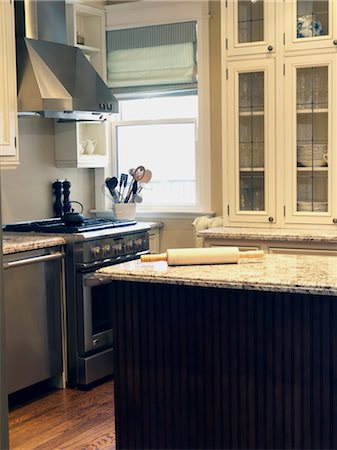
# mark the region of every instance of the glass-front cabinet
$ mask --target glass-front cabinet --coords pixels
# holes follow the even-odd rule
[[[274,21],[275,2],[268,0],[228,0],[226,3],[228,12],[227,17],[227,27],[228,31],[226,39],[226,44],[229,56],[234,55],[265,53],[270,53],[275,51],[275,31],[273,26],[270,26]]]
[[[274,60],[256,60],[252,61],[233,62],[228,64],[228,106],[227,115],[229,123],[228,132],[228,156],[227,154],[229,197],[229,217],[231,221],[250,222],[275,222],[275,117]]]
[[[316,48],[330,47],[332,48],[337,45],[336,22],[335,16],[337,12],[337,8],[336,1],[328,0],[285,0],[285,46],[286,50],[312,50]]]
[[[286,99],[286,151],[288,152],[286,160],[286,174],[291,174],[291,179],[286,184],[287,195],[286,210],[286,221],[294,223],[331,223],[335,213],[333,202],[332,176],[333,158],[332,150],[333,136],[333,128],[332,105],[334,78],[336,60],[334,55],[321,56],[315,56],[314,63],[312,57],[290,57],[286,59],[286,69],[285,84],[289,90],[289,95]]]

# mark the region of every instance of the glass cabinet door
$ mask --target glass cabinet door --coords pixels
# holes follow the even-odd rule
[[[229,84],[228,89],[232,93],[228,103],[230,107],[228,111],[229,126],[228,135],[229,140],[228,151],[228,157],[230,168],[230,184],[233,189],[229,208],[231,220],[271,222],[275,221],[274,212],[274,170],[274,120],[274,100],[273,77],[273,61],[264,61],[259,65],[255,66],[256,62],[229,63]],[[236,113],[233,118],[233,109]]]
[[[292,171],[292,189],[288,191],[288,199],[292,206],[291,218],[287,213],[288,220],[297,222],[314,221],[319,218],[320,223],[325,220],[330,221],[331,201],[330,197],[331,187],[330,173],[331,159],[331,127],[330,94],[332,61],[328,62],[324,62],[313,65],[306,65],[299,63],[290,64],[286,69],[287,74],[286,87],[292,76],[293,96],[289,102],[286,116],[288,120],[287,134],[289,142],[287,146],[292,149],[292,155],[288,159],[293,166]]]
[[[273,23],[274,17],[274,2],[267,0],[229,0],[227,3],[228,14],[226,14],[228,18],[228,30],[227,39],[228,55],[238,54],[274,52],[274,27]]]
[[[336,25],[333,20],[336,7],[335,2],[331,0],[286,0],[286,17],[285,15],[286,31],[285,42],[287,50],[298,50],[307,48],[309,49],[327,47],[335,48],[333,40],[337,38],[335,31]]]

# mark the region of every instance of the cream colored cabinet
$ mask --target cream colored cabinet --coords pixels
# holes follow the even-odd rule
[[[223,52],[223,84],[224,176],[224,223],[231,225],[249,224],[259,227],[265,225],[287,227],[297,226],[302,227],[321,226],[336,229],[337,219],[337,51],[337,2],[330,0],[287,0],[280,2],[224,0],[222,4],[222,41],[226,35],[227,45]],[[259,85],[263,85],[263,107],[257,103],[260,89]],[[265,45],[270,40],[278,45],[267,53]]]
[[[225,15],[227,24],[226,43],[227,52],[229,56],[263,53],[273,53],[275,50],[275,29],[272,25],[275,19],[275,1],[265,0],[227,0],[224,4],[226,11]]]
[[[109,159],[108,148],[109,150],[108,133],[108,125],[104,122],[67,122],[63,123],[55,122],[55,160],[56,166],[61,167],[94,168],[99,168],[107,166]]]
[[[228,204],[229,222],[236,222],[273,223],[276,217],[275,201],[275,71],[273,59],[264,58],[255,60],[228,62],[227,67],[228,73],[227,132],[227,159]]]
[[[286,172],[289,176],[286,185],[286,223],[310,223],[329,224],[337,222],[337,207],[336,184],[337,180],[336,161],[336,134],[334,125],[336,118],[336,95],[337,57],[333,52],[325,55],[308,56],[292,57],[286,58],[285,71],[285,84],[287,88],[286,105],[286,139],[285,143],[286,155]]]
[[[337,47],[337,3],[333,0],[285,0],[285,51],[311,51],[315,49],[332,48]]]
[[[3,167],[15,167],[19,162],[18,156],[17,109],[16,76],[15,41],[14,18],[13,3],[9,0],[4,0],[0,2],[0,61],[0,109],[1,113],[0,128],[0,165]]]
[[[108,121],[104,122],[75,122],[63,123],[55,122],[55,162],[57,167],[98,168],[102,168],[108,166],[109,160]],[[101,9],[79,3],[73,3],[71,2],[66,5],[68,42],[71,45],[78,46],[103,80],[106,81],[106,57],[105,34],[105,11]]]
[[[69,45],[74,45],[81,49],[103,80],[106,81],[106,55],[105,32],[105,11],[101,9],[78,3],[69,3],[67,6],[67,27],[68,41]]]

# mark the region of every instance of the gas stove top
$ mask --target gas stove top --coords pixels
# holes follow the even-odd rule
[[[115,220],[100,218],[86,218],[82,224],[64,224],[60,218],[55,218],[53,219],[48,219],[37,221],[17,222],[19,223],[8,224],[3,226],[3,231],[20,232],[33,232],[70,234],[112,229],[125,226],[134,225],[138,222],[126,219]]]

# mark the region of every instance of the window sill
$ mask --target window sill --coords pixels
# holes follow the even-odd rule
[[[212,217],[216,214],[211,211],[189,210],[191,211],[169,211],[147,210],[142,210],[138,209],[136,213],[136,218],[141,220],[146,219],[151,219],[155,220],[162,219],[186,219],[193,220],[197,217],[206,215],[207,216]],[[89,212],[96,214],[97,217],[113,217],[113,212],[109,210],[93,210]]]

